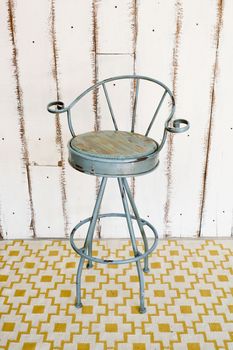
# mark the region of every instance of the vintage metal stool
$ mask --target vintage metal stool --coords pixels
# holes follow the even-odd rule
[[[158,240],[158,235],[156,229],[147,221],[140,217],[128,184],[126,177],[132,177],[145,174],[155,169],[159,163],[159,154],[165,143],[168,131],[174,133],[180,133],[189,129],[189,123],[183,119],[174,120],[172,126],[168,125],[175,111],[175,105],[174,98],[169,88],[159,81],[148,77],[135,75],[122,76],[112,77],[99,82],[87,89],[80,95],[69,105],[65,107],[63,102],[59,101],[49,103],[47,108],[50,113],[62,113],[67,112],[68,123],[72,138],[69,142],[68,146],[69,150],[69,162],[72,167],[84,173],[102,177],[101,183],[92,215],[92,216],[78,223],[73,229],[70,236],[71,247],[81,256],[77,272],[76,286],[77,290],[77,299],[76,304],[77,308],[82,307],[81,298],[81,275],[84,262],[86,258],[88,261],[87,267],[91,269],[93,261],[98,263],[109,264],[122,264],[135,262],[139,278],[140,294],[140,313],[145,313],[146,309],[144,305],[144,278],[143,271],[148,273],[148,255],[156,248]],[[125,217],[126,219],[134,254],[134,257],[123,260],[114,260],[102,259],[92,256],[92,241],[97,220],[106,217]],[[71,109],[80,99],[90,92],[102,87],[104,92],[111,116],[115,131],[105,130],[101,131],[89,132],[76,136],[72,125],[71,116]],[[119,131],[107,89],[108,83],[119,79],[133,79],[136,85],[132,122],[131,132]],[[145,136],[134,132],[134,123],[139,90],[139,86],[140,80],[145,80],[159,85],[162,91],[160,101],[155,110],[154,114],[145,134]],[[108,177],[113,177],[117,178],[124,209],[124,213],[113,213],[99,214],[100,207]],[[167,93],[171,101],[171,106],[169,116],[165,122],[162,140],[160,144],[148,137],[149,133]],[[78,248],[74,241],[75,232],[83,225],[89,222],[89,226],[83,248]],[[132,222],[132,220],[136,220],[144,243],[144,252],[142,253],[138,250]],[[148,226],[152,231],[154,235],[154,241],[149,249],[144,229],[144,226]],[[144,268],[142,272],[140,260],[144,258]],[[130,215],[129,202],[133,211],[134,215]]]

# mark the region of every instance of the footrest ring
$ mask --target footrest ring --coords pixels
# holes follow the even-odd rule
[[[135,262],[141,259],[143,259],[153,251],[156,247],[158,243],[158,234],[155,228],[147,221],[143,219],[140,219],[141,223],[144,225],[148,226],[152,231],[154,235],[155,240],[154,241],[150,248],[145,252],[133,258],[126,259],[122,260],[114,260],[102,259],[90,256],[83,252],[85,248],[77,248],[76,244],[74,242],[74,236],[77,229],[91,220],[91,217],[88,218],[83,220],[78,223],[73,229],[70,235],[70,242],[72,247],[76,253],[88,260],[91,261],[104,264],[123,264]],[[98,215],[98,219],[100,219],[106,217],[122,217],[126,218],[126,215],[122,213],[110,213],[106,214],[102,214]],[[130,215],[132,220],[136,220],[136,216]]]

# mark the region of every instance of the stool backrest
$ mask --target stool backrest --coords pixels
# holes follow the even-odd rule
[[[151,82],[159,85],[162,89],[161,97],[158,104],[155,105],[154,113],[148,126],[146,131],[145,136],[148,136],[156,118],[167,95],[170,97],[171,103],[169,115],[165,121],[164,126],[164,130],[162,140],[159,146],[158,151],[160,151],[164,144],[166,140],[168,124],[172,118],[175,111],[175,101],[172,93],[168,87],[160,81],[153,79],[149,77],[138,75],[125,75],[121,76],[117,76],[102,80],[93,85],[84,91],[74,100],[66,107],[64,106],[63,102],[59,101],[55,102],[51,102],[48,106],[48,111],[54,113],[62,113],[67,112],[68,123],[70,131],[73,137],[76,136],[73,126],[72,122],[71,113],[71,109],[86,95],[90,92],[94,90],[94,91],[102,87],[107,103],[113,124],[115,130],[118,130],[117,122],[111,102],[108,91],[107,86],[108,83],[113,81],[125,79],[129,79],[134,80],[135,92],[132,115],[131,133],[135,131],[135,123],[137,104],[140,93],[139,91],[140,81],[143,80]],[[57,105],[57,110],[56,108],[52,109],[51,106]]]

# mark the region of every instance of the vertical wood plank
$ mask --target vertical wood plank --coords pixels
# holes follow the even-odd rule
[[[35,211],[35,228],[37,237],[64,237],[64,220],[63,213],[61,192],[60,187],[60,176],[59,172],[62,170],[58,167],[50,166],[31,166],[30,170],[32,181],[33,200]]]
[[[93,84],[95,80],[95,36],[93,36],[95,29],[94,9],[92,1],[78,1],[74,0],[70,1],[66,4],[66,10],[69,16],[64,16],[64,1],[60,0],[56,1],[55,16],[55,23],[57,54],[57,71],[59,86],[60,97],[67,105],[80,94],[84,90]],[[66,145],[64,148],[64,168],[66,176],[66,205],[68,218],[67,227],[67,235],[76,223],[91,215],[95,198],[95,178],[78,172],[72,168],[68,163],[68,154]],[[79,102],[72,110],[72,117],[76,134],[94,130],[96,122],[95,109],[93,105],[93,95],[90,93]],[[68,127],[66,116],[62,115],[60,119],[62,135],[65,146],[71,136]],[[83,226],[77,233],[78,237],[82,237],[86,235],[87,227]]]
[[[172,88],[172,76],[171,68],[174,45],[174,36],[176,25],[176,14],[175,1],[170,1],[156,2],[151,0],[144,2],[138,2],[137,11],[137,24],[138,22],[136,53],[136,73],[144,75],[160,80],[165,83],[168,87]],[[136,177],[135,182],[135,198],[140,215],[151,222],[156,228],[160,236],[165,235],[165,228],[164,215],[166,200],[167,178],[166,160],[167,150],[167,143],[160,154],[160,166],[153,172],[141,177]],[[143,83],[140,86],[137,111],[136,124],[135,132],[145,133],[155,110],[157,104],[163,92],[153,84]],[[168,106],[166,101],[164,111],[158,117],[149,135],[157,140],[161,140],[163,124],[165,119],[168,115]]]
[[[60,160],[60,150],[59,141],[56,133],[55,116],[47,113],[46,108],[48,102],[57,99],[56,92],[56,83],[54,77],[53,60],[54,62],[51,34],[51,1],[44,1],[36,3],[29,0],[22,2],[18,2],[15,11],[15,19],[17,27],[17,31],[16,35],[17,39],[18,56],[21,85],[24,97],[24,115],[30,162],[31,164],[46,165],[57,165]],[[27,20],[24,19],[27,12]]]
[[[67,215],[66,211],[65,202],[66,195],[65,190],[65,173],[63,163],[63,141],[61,135],[61,129],[59,115],[48,115],[46,108],[48,101],[59,99],[59,88],[57,74],[57,55],[55,26],[54,1],[45,1],[40,4],[34,4],[28,0],[23,3],[17,3],[15,12],[17,27],[17,39],[19,54],[19,62],[21,77],[21,82],[25,101],[24,112],[27,140],[29,147],[29,160],[31,165],[61,165],[60,178],[61,187],[57,190],[61,191],[62,199],[63,214],[66,220]],[[27,22],[25,20],[25,12],[29,14]]]
[[[27,141],[25,137],[24,102],[24,98],[21,83],[21,77],[19,69],[18,52],[18,43],[16,38],[15,9],[15,3],[12,1],[1,2],[0,6],[2,17],[0,28],[0,47],[1,51],[0,62],[0,73],[1,77],[0,84],[1,122],[1,142],[0,149],[1,153],[0,172],[0,205],[1,209],[0,218],[2,234],[3,238],[24,238],[33,236],[33,209],[31,200],[30,187],[30,176],[28,166],[28,154]]]
[[[222,6],[219,10],[219,33],[217,33],[219,43],[216,55],[215,79],[213,89],[212,123],[209,135],[209,150],[206,175],[206,190],[203,199],[203,209],[201,225],[201,236],[231,236],[233,233],[233,206],[232,202],[233,184],[232,180],[233,176],[232,161],[233,137],[233,127],[232,116],[229,110],[230,105],[229,102],[232,98],[232,87],[231,83],[233,76],[233,67],[232,62],[233,58],[232,35],[233,27],[232,23],[233,3],[227,0],[222,3]]]
[[[200,213],[203,185],[202,181],[205,167],[205,141],[208,134],[211,106],[212,85],[214,70],[216,51],[216,40],[214,36],[216,25],[218,25],[218,12],[217,1],[210,0],[204,3],[201,1],[179,3],[182,13],[181,17],[180,44],[178,49],[175,63],[177,67],[176,77],[175,94],[177,107],[176,116],[180,118],[188,119],[191,124],[191,129],[186,133],[179,135],[174,135],[170,141],[171,159],[168,170],[168,175],[171,179],[168,188],[168,197],[167,202],[168,212],[168,216],[167,234],[175,236],[197,236],[199,232]]]

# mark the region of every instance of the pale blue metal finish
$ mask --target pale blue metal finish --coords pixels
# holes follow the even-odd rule
[[[137,103],[138,99],[139,85],[140,81],[138,78],[136,81],[136,90],[134,102],[133,109],[132,123],[131,132],[134,132],[135,125],[136,113]]]
[[[146,312],[144,301],[144,277],[143,272],[149,272],[148,260],[148,256],[156,247],[158,243],[158,235],[156,229],[147,221],[140,218],[139,214],[129,187],[126,177],[142,175],[154,170],[158,166],[159,162],[158,156],[166,141],[167,132],[176,133],[180,133],[189,129],[189,122],[183,119],[174,120],[172,126],[169,125],[175,111],[175,102],[172,94],[168,87],[159,81],[148,77],[136,75],[127,75],[109,78],[99,82],[87,89],[65,108],[63,101],[50,102],[47,107],[48,111],[52,113],[67,113],[67,118],[70,131],[73,138],[68,142],[69,156],[69,162],[71,166],[80,171],[89,174],[102,177],[101,183],[94,208],[92,216],[79,222],[73,229],[70,236],[70,242],[72,247],[80,256],[80,260],[77,272],[76,281],[76,293],[77,297],[76,304],[77,308],[82,307],[81,298],[81,277],[84,261],[88,260],[87,268],[91,268],[93,262],[107,264],[122,264],[135,262],[139,278],[140,300],[140,305],[139,309],[140,313]],[[108,217],[122,217],[126,218],[128,228],[134,254],[134,257],[122,260],[101,259],[92,256],[92,244],[94,232],[97,221]],[[100,87],[102,85],[115,130],[114,134],[109,135],[110,131],[99,131],[76,136],[72,123],[71,112],[72,107],[83,97],[90,92]],[[123,79],[133,79],[136,84],[132,120],[131,133],[119,131],[116,120],[106,86],[110,82]],[[137,103],[139,96],[139,86],[140,80],[146,80],[159,85],[164,90],[159,103],[155,110],[154,114],[144,136],[139,134],[134,133]],[[108,176],[117,178],[123,206],[125,213],[113,213],[99,214],[100,207],[103,197]],[[163,136],[160,144],[148,137],[149,133],[160,110],[161,106],[168,94],[171,100],[171,110],[167,119],[165,122]],[[80,227],[89,222],[89,226],[83,248],[78,248],[74,240],[74,236],[76,232]],[[138,249],[133,227],[132,220],[136,220],[144,243],[144,253],[141,253]],[[149,248],[144,226],[148,226],[152,231],[154,235],[154,239],[153,243]],[[140,260],[144,258],[144,268],[142,272]],[[129,202],[133,211],[134,215],[130,215]],[[98,148],[97,143],[102,146]]]
[[[109,97],[105,83],[102,84],[105,95],[107,102],[110,112],[112,119],[115,129],[116,130],[118,130],[117,124],[115,118],[112,107]]]
[[[144,244],[144,249],[146,253],[149,250],[147,238],[145,233],[144,228],[142,223],[136,206],[132,195],[127,181],[124,177],[122,180],[122,181],[130,202],[132,208],[138,224],[142,237]],[[146,255],[144,259],[144,267],[143,271],[145,272],[149,272],[148,259],[148,255]]]
[[[92,242],[95,228],[98,217],[99,212],[107,180],[108,179],[104,177],[102,180],[99,191],[96,201],[92,216],[90,222],[86,238],[83,249],[82,249],[85,254],[86,251],[88,247],[89,250],[90,246],[91,242]],[[78,269],[77,272],[76,284],[77,292],[77,298],[76,305],[78,308],[82,306],[81,299],[81,275],[84,261],[85,257],[81,256]]]

